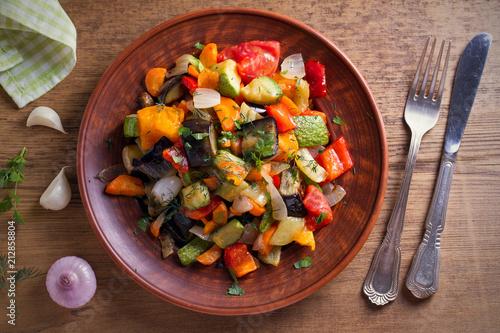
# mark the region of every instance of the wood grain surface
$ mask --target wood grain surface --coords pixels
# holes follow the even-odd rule
[[[61,4],[78,30],[76,67],[67,78],[44,96],[19,110],[4,91],[0,89],[0,161],[2,165],[25,146],[29,149],[25,183],[20,185],[18,192],[21,197],[20,210],[27,224],[16,229],[16,252],[20,257],[17,266],[34,266],[45,272],[60,256],[75,255],[84,258],[92,265],[98,280],[97,293],[90,303],[80,309],[68,310],[53,303],[46,291],[44,277],[20,282],[16,288],[16,303],[19,309],[15,328],[7,323],[8,297],[3,291],[0,298],[0,331],[43,332],[121,332],[154,331],[195,332],[256,332],[409,331],[490,332],[498,330],[500,306],[500,245],[499,241],[500,191],[500,86],[497,81],[500,76],[500,3],[496,1],[303,1],[232,1],[231,6],[249,7],[273,11],[292,17],[316,29],[340,47],[356,66],[368,83],[382,112],[389,146],[389,175],[385,200],[378,221],[363,248],[347,268],[328,284],[304,300],[285,308],[261,315],[226,317],[199,314],[168,303],[151,294],[123,274],[107,254],[92,231],[79,196],[76,175],[76,146],[80,122],[90,96],[104,72],[123,49],[148,30],[169,19],[194,10],[228,5],[221,1],[126,1],[60,0]],[[453,40],[449,73],[454,74],[461,53],[470,39],[479,32],[489,32],[494,40],[457,159],[442,242],[442,259],[439,292],[427,300],[418,300],[404,287],[404,279],[423,234],[426,212],[429,207],[441,153],[454,75],[448,75],[439,123],[423,138],[412,183],[402,242],[402,262],[399,298],[382,308],[371,304],[362,292],[362,285],[375,251],[382,239],[396,197],[406,160],[410,133],[402,117],[407,94],[421,50],[428,34]],[[73,193],[72,200],[67,208],[59,212],[44,211],[38,204],[39,197],[59,170],[66,164]],[[40,127],[25,128],[26,118],[34,107],[51,106],[59,113],[68,135]],[[4,226],[0,232],[0,252],[6,252],[8,213],[2,213],[0,219]]]

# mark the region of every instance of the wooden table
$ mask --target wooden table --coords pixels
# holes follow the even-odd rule
[[[253,316],[223,317],[200,314],[174,306],[149,293],[123,274],[107,254],[92,231],[79,196],[76,175],[76,146],[80,122],[91,93],[105,70],[125,47],[145,32],[162,22],[189,11],[218,6],[218,1],[126,1],[60,0],[78,30],[77,63],[70,76],[45,95],[19,111],[4,90],[0,91],[0,161],[2,165],[26,146],[29,150],[26,180],[19,188],[21,202],[19,207],[27,223],[16,231],[16,251],[19,256],[18,266],[34,266],[44,272],[61,256],[78,255],[91,263],[98,280],[97,294],[87,306],[76,310],[65,309],[53,303],[45,289],[45,277],[20,282],[15,293],[19,314],[16,318],[16,328],[24,332],[38,331],[51,332],[148,331],[244,332],[277,331],[311,332],[352,331],[494,331],[500,323],[500,253],[498,220],[500,215],[500,88],[498,81],[500,74],[500,4],[496,1],[318,1],[308,2],[272,1],[233,1],[232,6],[249,6],[281,13],[301,21],[318,30],[339,46],[356,65],[370,86],[383,115],[389,149],[389,175],[385,200],[378,221],[363,248],[346,269],[326,286],[302,301],[274,312]],[[382,239],[401,181],[409,143],[409,131],[403,120],[405,101],[418,57],[428,34],[453,40],[450,69],[438,124],[423,139],[412,183],[402,243],[402,261],[399,298],[384,307],[376,307],[362,294],[362,285],[375,251]],[[442,242],[442,260],[439,292],[427,300],[418,300],[404,287],[404,280],[423,233],[423,225],[436,178],[443,141],[454,73],[460,56],[468,41],[479,32],[489,32],[493,37],[493,43],[457,160]],[[44,211],[38,204],[39,197],[59,170],[66,164],[73,193],[70,205],[61,212]],[[43,105],[52,107],[59,113],[68,135],[41,127],[25,128],[26,118],[33,108]],[[8,298],[2,291],[0,331],[14,331],[5,315]],[[0,215],[3,226],[0,235],[0,252],[6,252],[8,212]]]

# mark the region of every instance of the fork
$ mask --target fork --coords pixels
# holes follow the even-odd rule
[[[435,91],[442,55],[447,40],[442,41],[441,47],[434,70],[430,88],[427,88],[428,78],[437,38],[429,37],[422,53],[413,82],[408,95],[404,114],[404,118],[411,131],[411,138],[407,160],[402,180],[394,208],[387,226],[387,232],[376,252],[364,283],[363,291],[372,302],[378,305],[383,305],[395,299],[398,294],[400,265],[401,261],[401,240],[410,185],[421,140],[424,134],[434,127],[438,119],[448,63],[451,42],[449,45],[437,93]],[[422,82],[418,90],[419,80],[427,49],[432,39],[433,41]]]

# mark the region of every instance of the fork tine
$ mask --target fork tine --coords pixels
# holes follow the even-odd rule
[[[431,49],[430,54],[428,59],[426,68],[419,95],[425,96],[425,93],[427,84],[428,76],[430,69],[434,51],[437,40],[437,37],[434,37],[434,41]]]
[[[429,92],[428,96],[432,98],[433,98],[434,94],[434,90],[437,79],[441,61],[443,51],[445,44],[445,40],[443,39],[436,63],[432,79],[430,89],[429,87]]]
[[[439,103],[440,103],[442,96],[444,88],[446,76],[448,65],[450,53],[451,45],[451,41],[449,41],[448,45],[447,56],[446,54],[445,64],[443,68],[441,79],[438,92],[436,99],[438,102]]]
[[[428,37],[428,39],[421,56],[415,75],[411,88],[410,87],[409,97],[413,98],[416,94],[416,91],[420,75],[420,72],[424,61],[427,48],[432,37]]]

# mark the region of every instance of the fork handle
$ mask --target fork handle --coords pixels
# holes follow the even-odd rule
[[[444,228],[447,206],[452,180],[455,162],[456,154],[444,154],[441,161],[439,172],[431,204],[426,220],[425,226],[426,230],[422,241],[416,253],[406,280],[406,287],[418,298],[426,298],[437,292],[439,284],[439,275],[441,256],[441,246],[440,248],[441,235]]]
[[[387,231],[383,240],[376,252],[364,283],[363,291],[372,302],[378,305],[383,305],[395,299],[398,295],[399,275],[401,259],[401,248],[400,246],[410,185],[412,176],[414,169],[418,151],[423,134],[418,134],[412,133],[409,151],[404,173],[394,208],[387,226]]]

